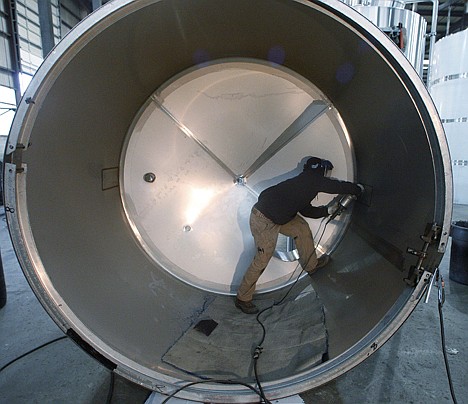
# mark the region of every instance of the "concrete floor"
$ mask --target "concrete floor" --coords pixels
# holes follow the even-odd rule
[[[430,404],[451,403],[451,398],[442,353],[436,291],[431,297],[428,304],[420,303],[414,312],[401,328],[387,343],[368,359],[344,375],[318,388],[280,402],[329,403],[419,403]],[[16,361],[0,373],[0,403],[104,403],[108,397],[111,375],[109,371],[79,348],[69,339],[65,338],[54,342]],[[0,211],[0,244],[7,286],[7,304],[0,312],[0,369],[12,360],[33,349],[63,336],[62,332],[48,316],[33,294],[20,269],[10,243],[2,207]],[[468,287],[449,280],[450,249],[441,263],[440,268],[446,282],[446,301],[443,307],[445,324],[446,344],[451,372],[458,403],[468,403],[468,385],[466,377],[468,370]],[[112,403],[160,403],[161,399],[149,394],[152,393],[115,375]],[[458,204],[454,209],[453,220],[468,220],[468,206]],[[174,403],[186,402],[182,400],[170,400]]]

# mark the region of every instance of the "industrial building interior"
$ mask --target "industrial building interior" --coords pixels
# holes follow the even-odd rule
[[[0,7],[0,146],[4,149],[0,213],[0,403],[147,403],[235,402],[322,403],[467,403],[468,323],[468,236],[463,230],[468,220],[468,96],[468,4],[466,0],[431,1],[365,0],[324,1],[290,0],[1,0]],[[292,240],[279,238],[276,255],[258,283],[257,303],[269,313],[262,322],[237,310],[233,303],[236,287],[252,253],[247,217],[257,195],[276,180],[292,176],[301,167],[300,156],[311,155],[311,138],[323,157],[333,159],[337,178],[364,184],[364,194],[333,221],[309,221],[320,254],[331,254],[331,263],[311,278],[302,275]],[[312,204],[325,205],[331,200],[322,194]],[[200,184],[197,194],[187,197],[194,184]],[[333,81],[327,74],[338,66]],[[245,128],[255,127],[254,136]]]

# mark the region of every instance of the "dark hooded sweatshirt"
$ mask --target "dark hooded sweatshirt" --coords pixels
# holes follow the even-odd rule
[[[296,177],[286,180],[261,192],[257,202],[254,207],[276,224],[282,225],[292,220],[298,212],[305,217],[316,218],[324,217],[328,215],[327,207],[323,206],[317,207],[311,206],[311,202],[317,195],[320,192],[331,194],[350,194],[359,195],[361,190],[356,184],[329,178],[323,176],[323,170],[305,170]]]

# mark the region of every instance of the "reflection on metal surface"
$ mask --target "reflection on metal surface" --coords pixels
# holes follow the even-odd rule
[[[328,226],[318,248],[331,254],[331,262],[316,274],[300,279],[290,295],[298,299],[312,282],[326,313],[329,360],[319,366],[301,367],[308,359],[307,352],[288,338],[288,332],[279,332],[278,351],[288,351],[295,362],[275,362],[276,372],[260,374],[268,399],[285,397],[331,381],[365,359],[397,330],[414,308],[426,284],[422,278],[414,290],[402,281],[403,275],[418,259],[406,253],[408,246],[417,246],[427,222],[441,227],[440,239],[428,247],[427,263],[439,263],[447,241],[451,215],[451,163],[441,123],[425,87],[405,57],[377,27],[345,4],[331,0],[254,0],[115,0],[98,9],[60,42],[35,75],[24,97],[15,117],[9,137],[5,167],[5,211],[18,258],[32,288],[59,327],[112,364],[114,371],[141,385],[167,393],[197,377],[163,361],[166,354],[210,312],[213,320],[232,312],[242,320],[244,314],[234,307],[232,297],[253,253],[247,218],[260,190],[296,174],[305,155],[320,155],[334,163],[334,177],[362,182],[374,190],[367,203],[355,202],[351,213]],[[280,299],[301,270],[297,263],[274,259],[262,276],[255,299],[262,307]],[[315,100],[331,106],[246,179],[241,176]],[[247,387],[206,384],[187,387],[181,397],[204,402],[252,402],[258,400]],[[226,352],[251,349],[259,329],[240,326],[224,346]],[[215,360],[210,374],[225,379],[229,370],[212,345],[202,345]],[[275,330],[289,330],[289,315],[275,318]],[[314,205],[326,204],[331,197],[320,193]],[[252,374],[232,377],[255,385]],[[155,93],[172,118],[150,98]],[[298,324],[307,324],[300,310],[294,312]],[[148,172],[157,177],[152,184],[143,179]],[[314,236],[320,223],[310,220]],[[296,329],[299,343],[304,330]],[[207,338],[215,337],[220,325]]]
[[[229,167],[225,165],[223,161],[221,160],[201,141],[199,139],[192,131],[171,113],[163,104],[155,94],[152,99],[158,106],[175,124],[181,131],[197,143],[206,153],[224,169],[236,180],[238,176],[233,172],[231,171]]]
[[[155,181],[156,177],[154,173],[146,173],[144,176],[144,180],[149,183],[153,183]]]
[[[285,130],[255,161],[245,172],[242,176],[243,179],[249,177],[272,157],[295,138],[313,122],[321,116],[329,107],[326,103],[320,100],[314,100]]]
[[[249,228],[249,214],[258,194],[272,184],[295,175],[302,170],[301,159],[312,153],[333,160],[336,175],[351,181],[354,175],[352,149],[345,136],[346,130],[339,125],[334,108],[310,82],[283,68],[266,66],[260,61],[223,60],[196,70],[190,70],[161,86],[140,111],[128,134],[126,148],[122,158],[122,196],[126,213],[138,241],[153,260],[179,279],[200,288],[221,293],[234,294],[246,268],[254,254],[254,244]],[[277,259],[273,259],[258,282],[258,291],[271,291],[292,282],[297,266],[297,251],[280,238],[276,253]],[[343,234],[350,217],[330,223],[317,251],[333,251]],[[138,176],[150,168],[158,173],[158,180],[154,187],[141,187]],[[334,196],[322,194],[313,204],[327,204]],[[182,238],[179,229],[187,225],[192,229]],[[315,232],[320,221],[308,219]]]
[[[299,254],[294,242],[293,238],[280,234],[279,234],[277,243],[275,251],[275,256],[279,258],[284,261],[295,261],[299,259]]]
[[[404,8],[407,2],[395,0],[344,0],[342,1],[352,7],[371,21],[390,37],[394,43],[398,46],[408,59],[422,78],[423,72],[423,63],[425,51],[425,43],[427,22],[422,16],[412,11]]]
[[[212,201],[215,196],[216,191],[214,189],[206,188],[193,188],[190,193],[190,194],[186,199],[187,203],[185,213],[185,218],[187,223],[188,221],[192,226],[195,222]]]

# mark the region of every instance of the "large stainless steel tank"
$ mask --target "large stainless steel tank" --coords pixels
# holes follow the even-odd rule
[[[411,1],[389,0],[342,0],[347,4],[351,6],[371,21],[393,39],[393,40],[402,51],[421,77],[423,76],[423,65],[425,52],[426,32],[427,23],[425,19],[417,13],[405,8],[406,4],[411,4]]]
[[[367,193],[347,214],[329,224],[319,242],[318,253],[332,253],[332,262],[314,277],[312,284],[322,306],[327,338],[321,363],[312,363],[304,335],[314,339],[305,298],[313,295],[309,279],[301,276],[287,304],[294,316],[276,314],[268,329],[275,338],[274,354],[266,365],[267,348],[259,361],[260,378],[267,397],[282,397],[318,386],[349,370],[381,346],[410,314],[445,250],[451,215],[451,167],[443,130],[435,109],[419,77],[399,49],[376,26],[339,1],[253,0],[123,0],[108,3],[76,27],[52,52],[37,73],[20,104],[7,144],[5,171],[5,204],[10,231],[22,267],[36,294],[57,324],[85,349],[120,374],[147,387],[167,393],[184,384],[204,376],[255,383],[248,354],[245,373],[236,371],[233,361],[244,352],[250,352],[260,334],[254,320],[233,308],[233,294],[254,251],[247,219],[256,194],[270,184],[295,173],[303,156],[318,155],[335,163],[334,176],[366,184]],[[278,254],[260,280],[257,300],[261,306],[282,298],[299,272],[294,255],[278,246]],[[209,382],[188,387],[179,394],[193,400],[228,402],[252,402],[256,395],[243,385],[222,385]],[[211,367],[199,371],[204,359],[212,358]],[[309,220],[315,234],[322,232],[317,221]],[[332,197],[321,194],[315,204],[325,203]],[[224,326],[223,343],[213,342]]]
[[[468,100],[466,96],[468,89],[468,83],[466,79],[468,68],[468,28],[463,31],[449,35],[436,42],[431,67],[432,71],[431,80],[428,84],[430,93],[433,99],[442,121],[451,153],[453,176],[453,195],[454,203],[461,204],[468,204],[468,145],[465,137],[468,132]]]

